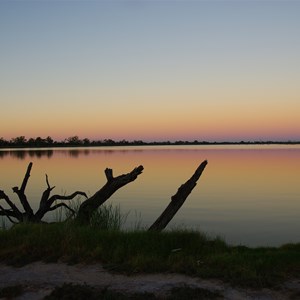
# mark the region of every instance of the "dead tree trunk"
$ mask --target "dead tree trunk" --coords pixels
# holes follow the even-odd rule
[[[162,231],[168,224],[172,219],[183,204],[188,196],[196,185],[198,180],[200,177],[207,164],[207,161],[203,161],[196,170],[192,177],[185,183],[179,187],[178,191],[175,195],[171,197],[171,201],[167,207],[164,211],[154,223],[150,226],[149,231]]]
[[[47,212],[52,211],[60,207],[64,207],[75,213],[73,209],[69,207],[66,203],[54,203],[58,200],[70,200],[79,195],[87,197],[85,193],[80,191],[77,191],[72,194],[67,196],[59,195],[54,195],[50,197],[50,193],[56,187],[51,187],[49,183],[48,177],[46,174],[46,180],[47,188],[43,193],[40,202],[39,208],[36,213],[34,213],[29,203],[25,194],[25,189],[29,179],[32,166],[32,163],[29,163],[20,190],[17,186],[13,188],[14,193],[16,193],[25,212],[21,212],[17,206],[11,201],[4,191],[0,190],[0,200],[4,200],[9,207],[10,208],[5,208],[0,205],[0,216],[6,216],[12,223],[25,222],[41,222],[43,217]],[[95,211],[119,189],[136,179],[143,172],[143,166],[139,166],[128,173],[114,177],[112,169],[106,169],[105,172],[107,183],[92,196],[81,203],[75,220],[80,224],[89,224],[92,216]],[[183,204],[186,199],[196,185],[198,180],[207,164],[207,161],[203,161],[190,179],[178,189],[177,193],[171,197],[172,201],[158,219],[153,224],[149,229],[159,231],[163,230],[171,220]]]
[[[80,205],[78,213],[76,219],[80,224],[89,224],[91,216],[95,210],[107,200],[119,189],[124,186],[133,181],[141,174],[143,170],[143,166],[140,166],[134,169],[129,173],[114,177],[113,178],[113,173],[112,169],[105,169],[105,173],[107,180],[106,184],[92,196],[86,200]]]
[[[60,207],[64,207],[71,211],[74,215],[75,211],[65,203],[60,203],[56,204],[56,200],[72,200],[75,196],[80,195],[87,198],[86,193],[79,191],[77,191],[70,195],[65,196],[63,195],[54,195],[50,197],[50,193],[55,187],[50,186],[47,174],[46,175],[46,180],[47,188],[43,193],[40,202],[39,209],[34,213],[29,203],[25,194],[25,189],[29,179],[32,166],[32,163],[29,163],[20,190],[17,186],[13,188],[14,193],[16,193],[25,212],[21,212],[19,209],[1,189],[0,192],[0,200],[4,200],[9,207],[10,208],[5,208],[0,205],[0,216],[6,216],[12,223],[31,222],[41,222],[45,214]],[[131,171],[130,173],[114,177],[112,169],[106,169],[105,174],[108,182],[92,196],[83,202],[80,206],[76,219],[81,224],[89,224],[92,213],[120,188],[133,181],[143,172],[143,166],[139,166]]]
[[[5,193],[4,191],[0,190],[0,200],[3,199],[10,208],[5,208],[0,205],[0,216],[5,216],[13,223],[32,222],[36,223],[42,221],[42,219],[47,212],[52,211],[60,207],[64,207],[68,209],[74,214],[74,210],[64,203],[60,203],[53,205],[57,200],[72,200],[75,196],[80,195],[87,197],[85,193],[80,191],[77,191],[72,194],[67,196],[59,195],[54,195],[50,197],[50,192],[56,187],[50,187],[47,174],[46,177],[47,189],[43,193],[40,201],[40,205],[38,211],[34,213],[29,203],[25,194],[25,189],[27,185],[31,170],[32,166],[32,162],[30,162],[28,166],[20,190],[17,186],[12,188],[13,192],[16,193],[23,208],[25,212],[21,212]]]

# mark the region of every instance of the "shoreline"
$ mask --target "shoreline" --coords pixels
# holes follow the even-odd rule
[[[82,286],[120,293],[130,298],[134,294],[137,298],[139,294],[141,300],[145,294],[151,294],[155,297],[150,299],[161,299],[166,297],[173,288],[184,288],[197,289],[217,296],[207,299],[223,299],[227,300],[250,299],[262,299],[266,300],[285,299],[296,299],[300,294],[300,279],[296,278],[290,279],[282,284],[273,288],[247,288],[235,287],[220,280],[210,279],[203,279],[175,273],[163,273],[147,274],[141,273],[130,276],[118,273],[112,273],[104,269],[101,264],[84,264],[68,265],[64,263],[50,263],[36,262],[20,267],[14,267],[0,264],[0,289],[22,285],[22,294],[13,299],[28,299],[35,300],[42,299],[46,296],[51,294],[55,289],[64,285]]]

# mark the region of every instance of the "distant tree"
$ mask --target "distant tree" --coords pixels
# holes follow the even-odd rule
[[[38,147],[45,146],[46,144],[46,140],[40,137],[36,137],[35,140],[35,146]]]
[[[18,146],[22,146],[26,145],[27,140],[26,140],[25,136],[21,136],[13,138],[12,137],[11,142],[12,144]]]
[[[0,147],[3,146],[1,147],[6,146],[7,146],[9,142],[2,137],[0,137]]]
[[[79,138],[78,136],[72,136],[68,138],[66,139],[68,140],[66,140],[69,145],[76,146],[81,145],[83,143]]]
[[[47,145],[51,145],[55,142],[54,141],[49,135],[45,140],[47,144]]]
[[[124,139],[118,142],[120,145],[127,145],[130,143],[126,140]]]
[[[111,139],[104,139],[103,144],[108,145],[106,146],[111,146],[115,145],[115,141]]]
[[[28,146],[35,146],[35,139],[33,138],[29,138],[27,142]]]
[[[86,146],[90,145],[90,140],[88,138],[84,138],[83,140],[83,144]]]

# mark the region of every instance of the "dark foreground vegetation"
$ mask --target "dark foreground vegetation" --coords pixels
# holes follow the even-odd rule
[[[81,263],[102,263],[109,271],[123,272],[130,275],[142,272],[152,273],[161,272],[175,272],[203,278],[217,278],[234,285],[253,287],[261,287],[274,286],[288,279],[300,276],[300,243],[284,245],[278,248],[250,248],[242,246],[230,246],[218,238],[212,239],[199,232],[182,230],[165,232],[147,231],[137,231],[125,232],[117,230],[102,230],[98,228],[89,226],[78,226],[72,221],[50,224],[18,224],[8,230],[0,230],[0,262],[20,266],[36,261],[55,262],[60,261],[72,264]]]
[[[231,145],[240,144],[244,145],[259,144],[300,144],[300,141],[290,141],[292,140],[284,141],[249,141],[229,142],[231,141],[223,142],[216,142],[200,141],[196,140],[192,141],[186,141],[180,140],[172,142],[170,141],[156,141],[148,142],[140,140],[127,141],[125,139],[117,141],[111,139],[95,140],[91,140],[87,138],[80,139],[78,136],[72,136],[67,138],[60,141],[56,141],[49,136],[45,138],[40,137],[30,138],[28,139],[24,136],[20,136],[7,140],[0,136],[0,148],[38,148],[61,147],[83,147],[106,146],[128,146],[163,145]]]

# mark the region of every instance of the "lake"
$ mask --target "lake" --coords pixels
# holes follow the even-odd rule
[[[69,194],[78,189],[91,195],[105,183],[104,168],[112,168],[115,176],[129,172],[138,165],[144,165],[144,171],[136,180],[121,189],[106,202],[120,205],[121,211],[128,214],[125,228],[132,228],[140,221],[142,226],[148,227],[163,211],[181,184],[191,177],[199,164],[207,158],[208,164],[197,185],[167,228],[190,228],[200,230],[211,236],[219,236],[225,239],[228,243],[236,245],[241,244],[251,246],[275,246],[291,242],[300,242],[300,145],[253,145],[213,146],[161,146],[74,148],[69,148],[10,150],[0,150],[0,164],[1,168],[0,189],[5,191],[15,203],[20,204],[10,188],[20,186],[29,162],[34,162],[30,179],[26,189],[28,198],[33,207],[37,208],[42,192],[46,187],[45,174],[48,174],[50,185],[56,187],[53,192],[57,194]],[[1,206],[5,201],[1,200]]]

